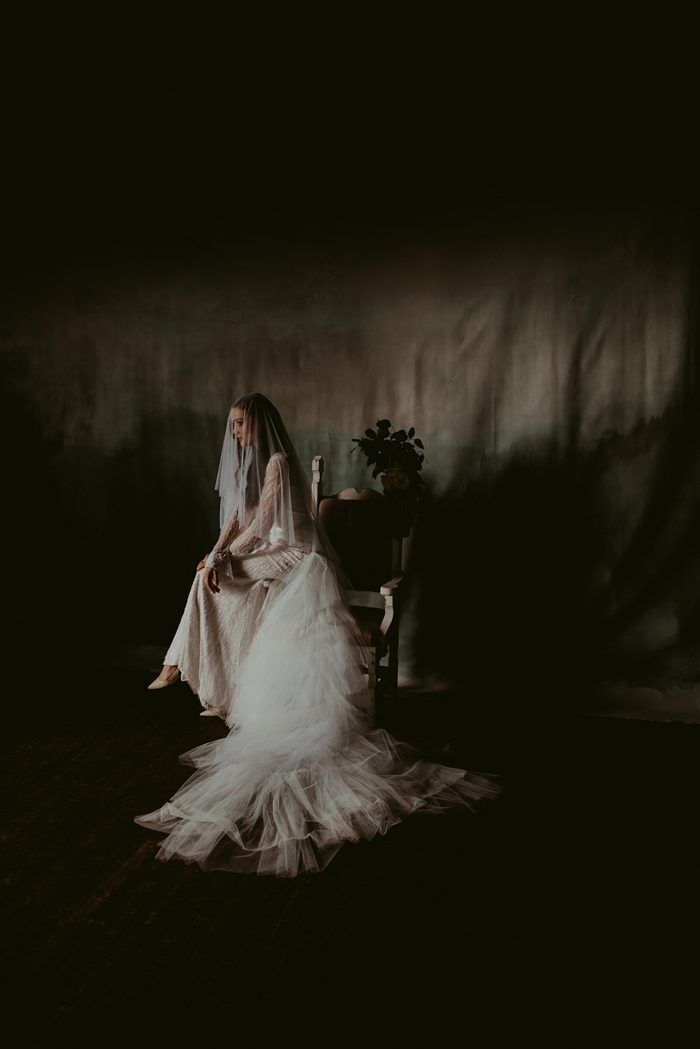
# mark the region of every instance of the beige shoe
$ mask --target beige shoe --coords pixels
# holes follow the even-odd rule
[[[175,683],[180,677],[180,671],[178,666],[170,668],[164,678],[163,673],[146,687],[151,690],[167,687],[167,686]]]
[[[200,716],[217,716],[225,720],[225,716],[224,712],[214,708],[205,708],[200,712]]]

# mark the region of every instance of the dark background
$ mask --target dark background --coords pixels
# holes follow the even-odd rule
[[[30,658],[40,608],[44,658],[87,664],[108,645],[165,647],[177,625],[195,564],[217,538],[218,499],[213,489],[227,403],[238,393],[260,388],[279,406],[306,463],[319,451],[327,461],[327,490],[375,483],[350,441],[381,416],[418,431],[426,446],[427,499],[410,551],[401,659],[404,674],[448,678],[480,696],[491,682],[506,683],[516,704],[529,688],[569,690],[561,701],[693,716],[700,640],[698,512],[697,197],[692,171],[657,174],[488,173],[457,178],[450,166],[414,169],[400,180],[397,159],[370,172],[336,165],[320,184],[293,167],[273,179],[265,163],[250,171],[169,180],[164,155],[107,169],[97,141],[92,178],[24,188],[2,244],[3,425],[11,495],[7,520],[15,643]],[[62,144],[70,174],[76,176],[76,157]]]
[[[676,23],[579,18],[575,34],[545,18],[513,16],[504,35],[498,19],[472,13],[466,34],[449,20],[346,19],[342,31],[308,12],[263,26],[251,15],[213,27],[125,16],[102,27],[64,17],[44,20],[38,34],[18,26],[5,65],[0,274],[0,344],[6,465],[8,578],[18,668],[35,652],[39,614],[43,659],[88,665],[105,652],[161,651],[173,636],[195,565],[217,536],[218,500],[213,489],[227,403],[238,393],[259,389],[277,403],[305,462],[319,452],[327,461],[327,490],[374,483],[350,443],[381,416],[418,431],[426,446],[427,501],[410,549],[401,651],[402,672],[417,680],[448,679],[480,697],[494,680],[514,697],[555,686],[559,703],[694,717],[699,645],[697,305],[698,169],[687,117],[693,110],[692,55]]]
[[[696,983],[697,728],[570,716],[579,710],[695,719],[700,617],[698,613],[697,167],[694,155],[693,35],[677,20],[671,38],[656,11],[614,26],[610,12],[507,16],[499,7],[492,26],[470,10],[466,30],[447,18],[348,12],[339,26],[311,12],[198,26],[171,13],[154,26],[124,10],[90,24],[58,11],[7,37],[4,90],[0,310],[5,476],[6,720],[16,719],[4,768],[8,820],[6,902],[10,972],[3,994],[27,1027],[120,1019],[130,1035],[265,1024],[366,1021],[372,1012],[392,1027],[424,1019],[435,1033],[448,1015],[460,1031],[555,1028],[557,1045],[587,1025],[625,1033],[660,1007],[666,1045]],[[184,779],[175,756],[218,732],[183,688],[147,694],[148,667],[172,636],[196,562],[216,536],[215,474],[226,406],[234,394],[259,388],[278,404],[304,457],[327,456],[329,489],[372,481],[349,442],[380,416],[415,427],[426,443],[428,499],[410,550],[402,668],[428,687],[402,696],[389,727],[422,744],[427,756],[502,776],[504,798],[481,818],[406,821],[383,840],[344,849],[325,874],[283,885],[155,863],[155,840],[133,825],[133,815],[163,801]],[[441,696],[429,689],[432,674],[454,686]]]

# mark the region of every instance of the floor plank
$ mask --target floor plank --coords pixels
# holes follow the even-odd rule
[[[626,973],[658,963],[659,951],[677,956],[699,932],[695,843],[700,807],[699,729],[695,726],[585,718],[508,722],[473,711],[461,696],[413,697],[387,716],[386,727],[448,763],[501,774],[505,789],[502,799],[471,814],[415,815],[371,842],[344,846],[324,872],[288,880],[234,874],[154,859],[160,836],[133,824],[133,816],[162,804],[191,773],[177,755],[227,731],[217,719],[199,719],[197,702],[184,684],[150,694],[147,674],[104,672],[98,681],[83,681],[60,705],[50,696],[33,720],[18,718],[8,726],[2,766],[2,795],[9,810],[4,836],[3,951],[7,971],[2,990],[4,1016],[21,1016],[38,1044],[56,1044],[108,1019],[115,1038],[123,1022],[157,1033],[200,1031],[203,1015],[216,1024],[271,1023],[302,1007],[339,1016],[360,1002],[408,1016],[456,1013],[465,1002],[484,1010],[488,995],[529,991],[531,1005],[543,980],[551,989],[566,971],[568,990],[590,986],[614,965]]]

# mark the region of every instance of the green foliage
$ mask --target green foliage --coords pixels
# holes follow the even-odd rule
[[[425,482],[419,475],[425,457],[422,451],[424,447],[422,441],[415,437],[415,428],[393,430],[389,419],[379,419],[376,424],[376,429],[369,428],[365,430],[363,437],[351,439],[358,445],[353,450],[361,449],[367,458],[368,465],[373,467],[372,477],[376,479],[382,473],[382,483],[386,492],[395,491],[419,490]]]
[[[425,482],[419,474],[422,468],[424,458],[422,441],[415,436],[415,428],[393,430],[389,419],[377,420],[376,429],[366,428],[363,438],[353,438],[357,448],[361,448],[367,459],[368,465],[373,467],[372,475],[375,479],[380,474],[384,493],[391,507],[392,531],[397,538],[409,534],[415,518]]]

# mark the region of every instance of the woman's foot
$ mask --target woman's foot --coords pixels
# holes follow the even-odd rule
[[[158,677],[148,687],[150,690],[157,689],[166,687],[171,684],[175,683],[180,677],[180,672],[179,667],[175,666],[165,666]]]
[[[225,720],[225,715],[223,711],[210,707],[206,707],[200,712],[200,716],[217,716]]]

